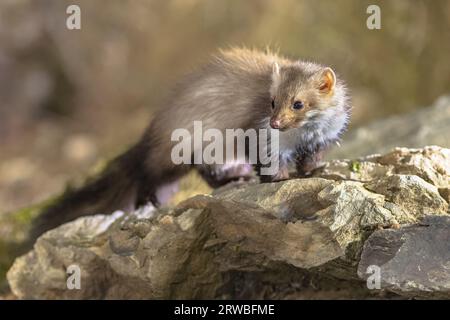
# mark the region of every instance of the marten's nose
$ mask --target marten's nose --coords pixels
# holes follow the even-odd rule
[[[279,129],[280,127],[280,120],[272,119],[271,118],[270,125],[273,129]]]

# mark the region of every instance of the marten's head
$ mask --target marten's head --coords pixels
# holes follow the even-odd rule
[[[331,68],[311,63],[298,62],[294,64],[279,66],[276,62],[273,67],[272,84],[270,89],[272,113],[270,120],[270,127],[284,131],[294,128],[298,128],[310,119],[319,113],[335,106],[336,102],[336,89],[337,79],[335,74]]]

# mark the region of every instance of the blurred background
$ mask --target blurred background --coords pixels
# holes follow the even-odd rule
[[[106,159],[115,155],[137,140],[150,120],[152,113],[169,90],[172,83],[189,70],[202,62],[219,48],[238,45],[259,48],[271,47],[290,57],[312,60],[330,65],[347,81],[352,93],[354,109],[352,128],[395,114],[404,114],[431,104],[437,97],[450,92],[450,0],[397,0],[393,1],[333,0],[232,0],[228,1],[210,0],[0,0],[0,213],[11,211],[42,200],[62,190],[68,182],[80,179]],[[66,27],[66,9],[71,3],[81,6],[82,29],[70,31]],[[382,30],[369,30],[366,26],[367,8],[372,3],[381,7]]]

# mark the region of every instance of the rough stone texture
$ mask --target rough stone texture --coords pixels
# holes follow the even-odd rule
[[[404,295],[429,297],[433,295],[438,298],[448,298],[450,290],[450,217],[430,217],[424,218],[421,224],[402,228],[398,230],[385,230],[375,231],[365,243],[358,269],[358,275],[363,278],[369,276],[366,272],[369,266],[374,265],[379,266],[381,283],[382,287]]]
[[[118,212],[110,216],[99,215],[79,219],[48,232],[39,238],[32,251],[17,259],[7,275],[12,291],[20,298],[140,298],[297,298],[312,287],[352,291],[347,297],[370,297],[381,293],[365,288],[366,266],[377,263],[382,269],[382,293],[394,292],[398,295],[428,297],[450,297],[448,267],[450,263],[448,252],[448,203],[445,198],[450,184],[450,150],[437,147],[427,147],[423,149],[397,149],[384,155],[370,156],[355,160],[332,161],[316,172],[313,177],[268,184],[244,183],[232,184],[218,190],[211,196],[196,196],[171,209],[162,209],[151,214]],[[74,263],[81,268],[81,290],[66,290],[66,268]],[[434,241],[442,242],[433,246]]]
[[[328,155],[328,159],[354,158],[369,154],[378,153],[385,153],[395,147],[421,148],[430,145],[437,145],[450,149],[450,96],[442,96],[431,106],[412,113],[393,116],[386,119],[381,119],[370,124],[351,131],[344,138],[345,143],[340,148],[336,148]]]
[[[434,146],[430,146],[420,149],[395,148],[392,152],[382,155],[373,155],[360,158],[356,160],[334,160],[327,163],[314,175],[329,179],[358,181],[364,183],[364,188],[383,196],[384,206],[398,222],[413,222],[416,218],[431,214],[436,214],[448,211],[448,193],[450,182],[450,150]]]

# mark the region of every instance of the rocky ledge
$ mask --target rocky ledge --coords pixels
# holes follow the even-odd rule
[[[7,275],[12,292],[19,298],[48,299],[58,298],[73,299],[132,298],[143,299],[170,298],[351,298],[390,297],[450,298],[450,150],[432,146],[421,149],[398,148],[383,155],[373,155],[354,160],[338,160],[329,162],[312,177],[268,184],[246,183],[231,184],[209,195],[196,196],[170,209],[162,209],[153,212],[142,210],[130,213],[117,212],[111,215],[98,215],[79,219],[50,231],[39,238],[32,251],[17,259]],[[68,267],[75,265],[80,272],[80,289],[68,290]],[[317,296],[318,292],[330,294]]]

